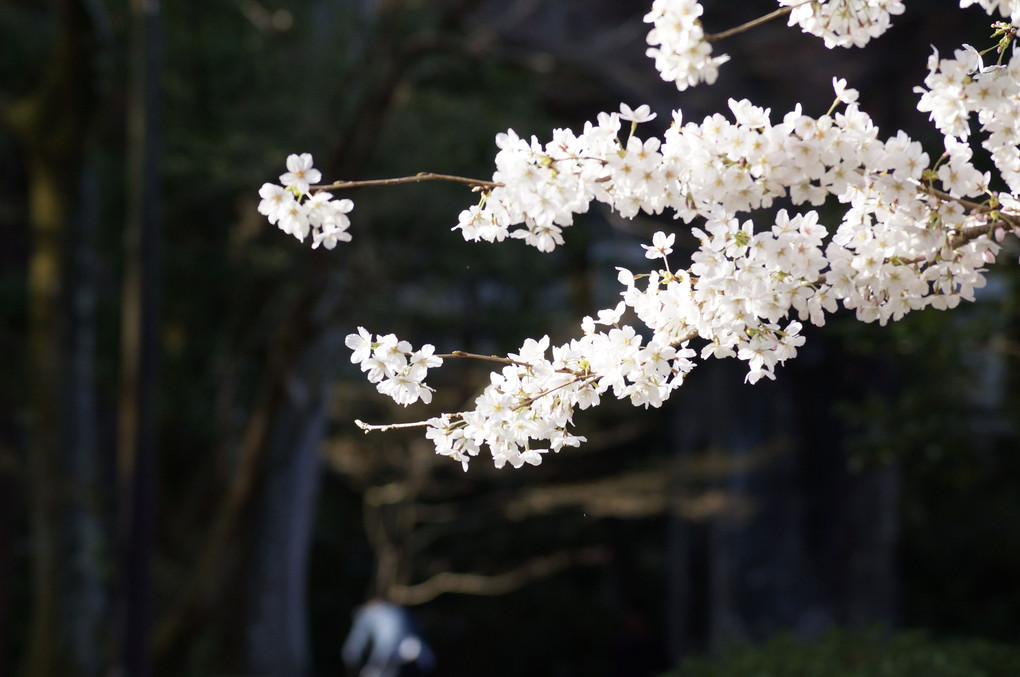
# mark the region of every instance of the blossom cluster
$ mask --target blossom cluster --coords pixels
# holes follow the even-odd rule
[[[727,55],[712,56],[712,48],[707,40],[699,18],[703,12],[702,5],[694,0],[655,0],[651,10],[644,18],[644,22],[654,25],[647,35],[648,48],[646,54],[655,60],[655,66],[664,80],[675,83],[680,91],[700,83],[713,84],[718,77],[718,67],[730,59]]]
[[[951,59],[941,59],[936,49],[928,60],[929,75],[925,78],[925,88],[915,88],[922,95],[917,109],[930,113],[930,118],[947,139],[946,145],[951,161],[939,170],[940,174],[968,172],[966,166],[960,167],[960,159],[969,160],[972,153],[970,146],[965,143],[971,133],[970,118],[976,113],[982,132],[988,135],[982,145],[989,153],[1001,177],[1014,195],[1020,192],[1020,152],[1017,147],[1020,142],[1020,59],[1015,55],[1005,64],[985,67],[981,56],[975,48],[965,44]]]
[[[546,252],[563,243],[562,228],[570,225],[575,214],[585,212],[594,196],[594,187],[601,172],[601,159],[613,144],[620,123],[615,118],[616,128],[589,127],[580,139],[568,130],[555,130],[552,141],[544,149],[534,137],[529,141],[522,139],[512,130],[497,136],[496,143],[500,149],[495,158],[496,169],[492,180],[499,185],[484,195],[481,203],[461,213],[457,227],[468,241],[502,241],[509,235]],[[511,233],[510,226],[518,224],[522,226]]]
[[[572,214],[586,211],[593,199],[605,203],[625,217],[668,210],[683,221],[705,218],[705,227],[693,231],[702,242],[689,273],[697,280],[699,312],[686,321],[703,338],[733,348],[732,338],[757,329],[752,321],[723,329],[719,324],[724,317],[777,319],[793,308],[804,318],[822,324],[822,309],[834,310],[836,300],[856,311],[860,320],[885,322],[924,306],[951,307],[983,284],[983,264],[998,251],[995,243],[984,237],[953,245],[959,234],[990,219],[988,212],[970,212],[959,202],[945,199],[927,189],[933,181],[924,178],[930,156],[903,132],[882,142],[870,117],[853,102],[832,116],[810,117],[797,108],[774,125],[768,112],[747,101],[730,101],[732,119],[716,114],[699,123],[683,122],[681,111],[674,112],[672,125],[663,138],[617,140],[622,114],[603,114],[580,135],[557,129],[550,144],[526,143],[510,133],[503,135],[494,180],[502,183],[462,216],[458,227],[468,239],[502,239],[508,232],[545,251],[562,242],[562,231]],[[821,205],[831,195],[849,206],[829,242],[821,241],[828,233],[813,212],[756,235],[752,222],[738,225],[737,215],[769,206],[784,197],[796,205]],[[967,145],[947,140],[947,158],[936,174],[941,193],[971,198],[988,192],[989,176],[974,169]],[[853,100],[856,95],[838,80],[834,84],[838,98]]]
[[[905,8],[902,0],[815,0],[807,2],[803,0],[779,0],[779,5],[792,8],[788,22],[789,26],[798,25],[804,32],[823,38],[826,48],[841,47],[862,47],[869,41],[882,35],[891,25],[891,16],[902,14]]]
[[[666,82],[674,82],[680,91],[701,83],[712,84],[717,79],[720,66],[730,59],[727,55],[712,56],[711,36],[706,35],[700,20],[704,7],[695,0],[655,0],[644,21],[653,25],[647,36],[648,47],[646,54],[655,60],[655,67]],[[798,26],[805,32],[822,38],[827,48],[840,47],[860,47],[886,32],[891,25],[891,17],[904,12],[903,0],[779,0],[778,4],[789,9],[789,26]]]
[[[374,338],[363,327],[359,327],[357,333],[346,336],[345,345],[352,350],[351,362],[359,365],[371,383],[376,384],[378,391],[405,407],[420,400],[427,404],[431,402],[434,389],[423,383],[429,369],[443,365],[443,359],[435,354],[435,347],[427,343],[416,352],[407,341],[399,340],[394,334],[378,335]]]
[[[654,340],[645,344],[641,335],[630,325],[613,326],[607,331],[595,331],[593,318],[586,318],[587,332],[583,337],[553,348],[549,357],[549,337],[526,340],[519,351],[508,356],[511,363],[490,375],[490,383],[476,399],[472,411],[444,415],[428,420],[426,437],[434,442],[438,453],[460,461],[466,470],[469,460],[487,446],[498,469],[508,462],[515,467],[540,463],[543,454],[569,446],[578,447],[586,438],[569,433],[574,410],[598,405],[606,391],[637,406],[660,406],[672,390],[680,386],[694,364],[690,359],[696,354],[684,345],[676,347]],[[620,314],[609,311],[600,317],[599,324],[616,324]]]
[[[332,250],[338,242],[350,242],[351,236],[348,230],[351,221],[347,215],[353,208],[353,202],[349,199],[336,200],[327,192],[311,193],[311,186],[321,180],[321,173],[313,167],[313,159],[309,153],[289,155],[286,161],[288,171],[279,177],[282,185],[266,183],[260,188],[259,194],[262,199],[257,210],[267,217],[270,223],[276,225],[285,233],[292,235],[302,242],[311,234],[313,249],[321,245]]]
[[[670,266],[676,235],[659,231],[643,248],[653,267],[647,271],[618,270],[621,302],[581,321],[581,337],[551,348],[549,338],[526,340],[518,352],[505,357],[470,411],[447,413],[422,422],[438,452],[465,464],[486,448],[498,467],[540,463],[544,454],[585,441],[570,433],[574,411],[597,405],[608,392],[637,406],[660,407],[700,360],[731,357],[747,362],[747,382],[775,378],[775,368],[798,353],[804,322],[820,326],[841,307],[853,311],[860,321],[886,323],[928,306],[946,310],[974,297],[1005,236],[1020,232],[1020,57],[986,68],[974,47],[963,47],[950,60],[933,53],[918,106],[944,135],[944,150],[933,158],[903,130],[884,139],[844,79],[833,78],[835,102],[827,114],[812,117],[797,106],[774,121],[771,111],[744,100],[729,100],[729,115],[713,114],[696,123],[674,110],[670,128],[660,137],[641,138],[637,130],[656,116],[645,106],[600,114],[579,132],[558,128],[547,143],[524,139],[511,130],[498,135],[493,181],[483,183],[479,203],[463,211],[455,228],[468,240],[500,241],[513,237],[546,252],[557,248],[575,217],[599,202],[624,217],[668,213],[688,226],[699,245],[682,266]],[[656,0],[646,20],[654,25],[648,40],[658,68],[681,87],[711,80],[724,57],[711,57],[700,23],[701,6],[692,0]],[[374,337],[362,328],[346,340],[370,381],[401,405],[431,400],[432,389],[424,384],[426,370],[443,362],[429,345],[418,351],[392,335]],[[883,31],[904,6],[896,0],[833,0],[829,2],[790,2],[790,22],[824,38],[828,47],[859,45]],[[300,239],[324,217],[295,221],[293,209],[314,211],[322,193],[309,194],[309,183],[319,180],[308,156],[290,156],[282,187],[264,185],[261,212]],[[986,150],[1008,190],[993,191],[991,174],[974,166],[971,119],[977,120]],[[815,208],[835,200],[844,206],[838,223],[823,225]],[[987,9],[1011,13],[1017,2],[981,3]],[[755,224],[752,214],[782,205],[766,222]],[[338,211],[346,234],[348,205]],[[622,323],[625,313],[639,322]]]

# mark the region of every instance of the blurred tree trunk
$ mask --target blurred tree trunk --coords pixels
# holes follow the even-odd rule
[[[67,367],[65,362],[68,330],[61,315],[66,296],[65,241],[70,181],[59,176],[62,172],[41,157],[31,160],[29,179],[31,225],[36,238],[30,260],[29,279],[29,367],[32,410],[28,451],[30,530],[32,542],[32,602],[26,674],[34,676],[56,674],[67,657],[57,658],[65,651],[66,629],[61,627],[59,534],[61,527],[60,514],[64,506],[62,487],[66,486],[66,477],[60,462],[62,421],[65,413],[62,401]]]
[[[81,676],[97,676],[103,673],[105,664],[103,647],[110,606],[108,581],[103,574],[110,551],[105,521],[104,455],[99,442],[95,365],[97,333],[96,300],[98,287],[94,241],[96,224],[98,187],[95,164],[88,160],[82,171],[80,185],[80,201],[72,241],[70,288],[71,313],[70,365],[66,395],[69,399],[69,433],[65,458],[68,478],[65,531],[68,548],[66,556],[67,618],[71,654]]]
[[[124,673],[133,677],[151,673],[148,638],[151,625],[150,563],[154,536],[157,459],[157,371],[159,348],[160,159],[162,141],[161,108],[161,18],[158,0],[132,0],[130,4],[131,37],[127,111],[127,213],[122,287],[120,391],[118,411],[118,479],[120,491],[121,564],[122,568],[120,611],[122,621],[120,659]]]
[[[306,575],[321,464],[320,449],[327,431],[329,391],[343,338],[339,329],[331,329],[306,349],[288,383],[288,398],[276,419],[267,451],[267,470],[262,488],[256,500],[256,515],[251,556],[245,561],[246,585],[241,671],[245,674],[302,676],[312,669],[310,644],[307,630]]]
[[[288,399],[288,387],[296,359],[309,328],[309,306],[314,304],[313,294],[307,293],[293,305],[270,344],[265,380],[238,441],[238,461],[222,500],[212,516],[199,553],[188,580],[173,604],[158,621],[153,632],[153,661],[162,674],[180,674],[187,663],[189,642],[197,631],[211,619],[231,580],[243,587],[243,577],[235,570],[240,566],[238,552],[247,518],[251,515],[252,502],[259,492],[265,471],[267,447],[277,414]],[[228,613],[237,616],[232,608]]]
[[[900,529],[900,470],[895,464],[865,471],[853,482],[843,511],[847,524],[847,536],[855,545],[846,564],[849,584],[844,601],[847,624],[858,627],[880,622],[889,627],[895,626],[900,618],[900,587],[897,572],[897,551]]]
[[[94,280],[91,269],[95,187],[86,168],[96,101],[95,69],[99,7],[85,0],[52,0],[56,29],[52,61],[47,65],[35,90],[0,111],[0,121],[14,132],[26,150],[32,247],[29,261],[27,366],[32,414],[28,434],[27,462],[31,545],[32,604],[24,673],[30,675],[98,674],[105,602],[101,572],[102,544],[96,446],[93,352],[95,339]]]
[[[677,660],[693,651],[716,650],[733,641],[760,641],[783,629],[809,639],[836,625],[858,626],[876,622],[895,623],[898,599],[895,557],[899,494],[895,467],[860,473],[850,472],[838,422],[832,419],[833,395],[810,398],[807,393],[839,391],[832,365],[806,363],[813,358],[802,356],[804,373],[787,366],[784,381],[744,386],[741,364],[712,363],[685,387],[673,432],[678,455],[675,489],[686,499],[694,490],[717,490],[724,499],[703,523],[675,514],[670,524],[670,631],[672,656]]]

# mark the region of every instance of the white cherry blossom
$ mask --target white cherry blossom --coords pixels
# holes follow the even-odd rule
[[[657,231],[653,236],[653,243],[651,246],[647,245],[641,245],[646,251],[645,256],[650,259],[665,258],[673,251],[672,247],[675,241],[675,234],[668,235],[661,231]]]
[[[735,358],[747,363],[746,382],[777,378],[777,369],[804,344],[802,322],[820,326],[842,307],[862,321],[884,324],[923,308],[950,309],[973,298],[1006,238],[1020,233],[1020,58],[1003,52],[1002,63],[986,67],[977,49],[965,45],[946,59],[933,50],[917,106],[945,137],[934,159],[906,132],[878,130],[845,79],[832,78],[837,102],[830,113],[814,116],[797,106],[780,116],[747,100],[730,100],[729,111],[695,121],[674,110],[670,128],[660,137],[635,137],[636,125],[655,118],[647,104],[599,114],[579,130],[555,129],[546,142],[508,130],[497,136],[493,181],[476,183],[481,199],[461,213],[455,228],[468,241],[500,242],[510,237],[547,253],[563,244],[576,217],[599,203],[623,216],[668,214],[699,241],[689,260],[668,267],[677,232],[658,231],[643,248],[649,270],[618,269],[619,302],[582,319],[577,337],[555,346],[549,337],[526,339],[500,363],[468,411],[444,413],[421,422],[438,452],[464,465],[485,449],[497,467],[537,464],[547,455],[586,441],[572,432],[574,410],[592,408],[610,396],[644,407],[661,407],[700,360]],[[321,178],[308,153],[288,156],[281,185],[263,184],[258,210],[285,233],[328,249],[349,239],[351,202],[330,197],[334,185],[312,188]],[[726,56],[714,56],[701,24],[702,6],[693,0],[655,0],[647,16],[649,53],[663,77],[682,88],[714,80]],[[374,336],[361,326],[345,340],[353,359],[379,391],[403,406],[432,400],[433,389],[425,383],[428,371],[444,364],[430,344],[417,349],[392,334]],[[828,47],[859,46],[885,31],[904,5],[897,0],[779,0],[789,11],[789,23],[822,38]],[[984,10],[1020,19],[1020,1],[978,0]],[[842,215],[822,225],[816,206],[838,204]],[[768,218],[760,215],[778,199],[788,206]],[[631,133],[620,139],[622,122],[631,122]]]
[[[621,103],[620,110],[620,119],[628,121],[637,124],[648,122],[654,119],[657,115],[651,111],[650,106],[646,104],[641,105],[635,109],[633,109],[625,103]]]
[[[317,183],[322,178],[319,170],[313,168],[313,157],[308,153],[289,155],[286,161],[288,171],[280,176],[280,181],[285,187],[294,188],[296,192],[303,195],[309,193],[310,185]]]

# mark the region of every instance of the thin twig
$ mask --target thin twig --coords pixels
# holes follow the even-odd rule
[[[523,362],[514,360],[507,358],[494,355],[484,355],[471,353],[463,351],[454,351],[451,353],[435,355],[437,357],[444,359],[452,359],[456,358],[473,359],[488,361],[524,367],[531,369],[533,365]]]
[[[775,19],[790,13],[796,7],[801,5],[783,7],[768,14],[728,30],[713,34],[705,34],[704,40],[709,43],[718,41],[731,36],[744,32]]]
[[[413,176],[384,179],[351,181],[336,181],[330,184],[315,185],[309,188],[313,191],[327,191],[354,188],[388,186],[429,181],[442,181],[466,184],[477,190],[490,190],[497,187],[501,187],[503,184],[495,182],[465,177],[428,172],[421,172]]]
[[[356,418],[355,424],[366,433],[377,431],[383,432],[396,429],[402,429],[418,427],[423,427],[428,425],[428,421],[419,421],[407,423],[400,423],[380,425],[366,423]]]
[[[444,359],[462,358],[469,359],[476,359],[485,361],[489,361],[516,366],[523,367],[532,372],[535,365],[528,363],[494,355],[485,355],[470,353],[463,351],[454,351],[451,353],[435,355],[437,357]],[[560,368],[555,370],[557,373],[561,373],[573,375],[583,375],[576,371],[566,368]]]

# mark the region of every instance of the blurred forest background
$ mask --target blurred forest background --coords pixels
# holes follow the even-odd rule
[[[930,50],[987,43],[989,18],[947,0],[910,4],[893,31],[864,50],[834,52],[778,22],[718,45],[733,57],[715,86],[678,94],[644,58],[646,0],[132,0],[0,0],[0,616],[0,675],[128,675],[344,674],[339,652],[355,607],[374,595],[408,606],[437,655],[440,675],[644,675],[786,630],[807,641],[838,627],[922,628],[933,635],[1020,643],[1020,444],[1020,276],[1009,250],[976,304],[949,313],[923,312],[883,329],[836,317],[773,382],[746,387],[738,364],[706,364],[662,411],[608,405],[577,420],[589,444],[518,471],[495,471],[480,458],[468,472],[435,454],[416,432],[362,435],[352,422],[412,420],[463,406],[487,379],[479,366],[449,363],[437,376],[437,403],[404,411],[388,405],[350,364],[342,338],[359,326],[448,350],[503,353],[544,332],[561,342],[576,333],[580,317],[616,303],[615,265],[642,266],[640,243],[672,221],[624,221],[598,208],[567,232],[567,245],[548,256],[516,243],[468,245],[449,229],[474,196],[457,186],[427,185],[356,191],[351,245],[315,252],[278,232],[256,213],[258,187],[282,174],[287,153],[311,152],[328,180],[395,177],[425,170],[489,178],[496,133],[508,128],[541,138],[625,103],[652,103],[659,133],[679,106],[688,120],[725,110],[731,95],[773,108],[774,121],[799,101],[815,116],[829,109],[832,75],[846,76],[886,136],[905,128],[937,156],[940,141],[914,104]],[[776,8],[770,1],[707,2],[705,26],[718,32]]]

